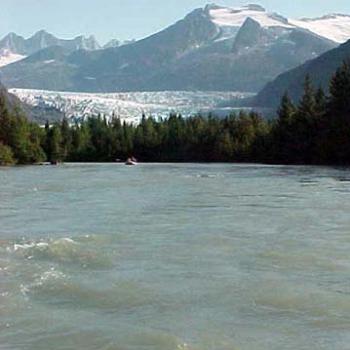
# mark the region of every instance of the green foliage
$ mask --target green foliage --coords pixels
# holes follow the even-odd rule
[[[10,108],[8,106],[6,96],[0,92],[0,142],[1,144],[10,148],[15,162],[21,164],[30,164],[39,162],[45,159],[45,155],[41,146],[43,136],[43,132],[37,124],[31,123],[25,117],[17,106]]]
[[[47,135],[48,140],[47,142],[48,148],[47,150],[48,160],[52,162],[58,162],[63,160],[64,154],[62,148],[62,139],[61,130],[60,126],[57,124],[55,125],[54,125],[48,130]]]
[[[0,143],[0,166],[4,166],[13,165],[15,162],[13,155],[13,153],[10,147]]]

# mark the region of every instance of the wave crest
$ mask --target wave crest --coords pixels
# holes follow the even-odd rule
[[[92,245],[68,238],[60,238],[62,239],[34,242],[17,243],[7,248],[8,252],[15,254],[19,257],[30,260],[41,260],[60,263],[75,264],[85,268],[110,268],[113,264],[112,260],[110,255]]]

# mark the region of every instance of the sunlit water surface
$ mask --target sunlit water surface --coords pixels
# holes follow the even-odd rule
[[[90,164],[0,169],[0,350],[168,350],[275,350],[350,349],[350,170],[314,167],[278,167],[246,165],[141,165],[134,167],[113,164],[105,165]]]

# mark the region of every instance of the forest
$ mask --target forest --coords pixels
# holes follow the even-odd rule
[[[304,95],[298,103],[293,103],[286,93],[282,99],[275,118],[268,120],[254,112],[242,112],[222,118],[201,115],[185,118],[180,115],[171,115],[165,119],[157,120],[151,117],[143,116],[140,123],[135,125],[122,122],[117,116],[107,119],[102,116],[91,117],[84,121],[73,125],[66,119],[51,125],[47,122],[44,128],[27,120],[19,108],[9,108],[4,95],[0,95],[0,165],[23,164],[33,164],[46,161],[54,163],[61,162],[112,162],[133,156],[142,162],[247,162],[277,164],[324,164],[345,165],[350,164],[350,63],[344,62],[331,79],[327,93],[320,89],[314,87],[309,77],[304,78]]]

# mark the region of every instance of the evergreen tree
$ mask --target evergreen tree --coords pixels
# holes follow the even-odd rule
[[[320,87],[317,91],[315,95],[315,111],[318,117],[321,117],[325,115],[327,104],[327,100],[326,95],[323,89]]]
[[[337,117],[339,114],[345,116],[345,114],[349,120],[350,118],[350,62],[344,62],[342,66],[338,69],[333,77],[332,77],[329,90],[330,91],[329,110],[329,114],[333,116],[333,117]]]
[[[291,124],[293,119],[295,115],[296,109],[287,92],[286,91],[281,100],[281,102],[277,112],[278,121],[281,127],[285,127]]]
[[[292,162],[299,163],[307,163],[311,162],[312,155],[316,134],[315,136],[316,110],[317,110],[315,92],[309,75],[306,75],[304,83],[304,92],[297,109],[295,121],[292,126],[293,130],[293,142],[289,150]]]
[[[306,122],[311,120],[315,115],[316,107],[316,102],[314,89],[312,85],[311,79],[309,75],[307,75],[304,82],[304,93],[302,97],[298,107],[297,114],[299,118]]]
[[[62,155],[61,148],[62,140],[60,126],[56,124],[50,128],[49,133],[48,141],[49,149],[49,161],[52,162],[57,162],[62,161]]]
[[[283,96],[279,107],[277,113],[277,121],[273,129],[273,140],[271,150],[271,158],[272,158],[280,162],[284,162],[288,163],[292,161],[291,151],[294,143],[294,130],[295,118],[297,110],[286,92]]]
[[[345,62],[335,73],[331,80],[329,89],[330,93],[328,106],[326,113],[326,126],[328,131],[326,141],[323,148],[326,150],[326,161],[343,164],[348,164],[350,161],[350,68],[349,63]]]
[[[66,117],[65,116],[62,120],[60,128],[61,138],[61,156],[63,160],[67,159],[68,155],[69,155],[70,147],[72,142],[72,138],[71,131],[68,121]]]

